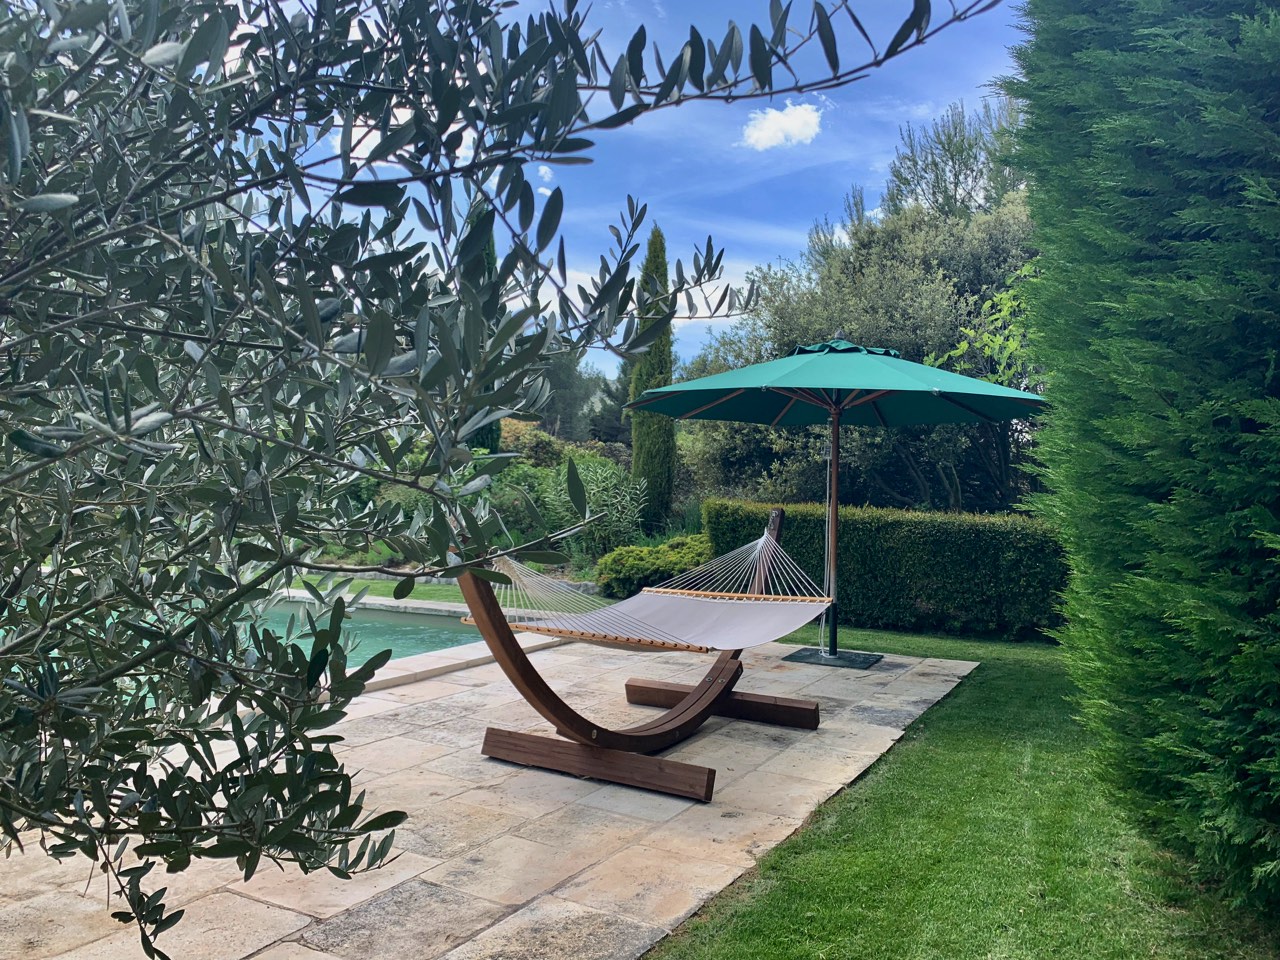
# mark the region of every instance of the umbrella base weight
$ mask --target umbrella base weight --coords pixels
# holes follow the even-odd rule
[[[883,658],[883,654],[868,653],[856,651],[839,651],[835,657],[826,656],[824,651],[810,647],[804,647],[781,658],[787,662],[810,664],[834,667],[858,669],[867,669],[876,664]]]

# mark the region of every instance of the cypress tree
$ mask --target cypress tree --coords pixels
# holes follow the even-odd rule
[[[1005,85],[1027,111],[1016,137],[1017,160],[1030,177],[1032,217],[1039,229],[1041,277],[1027,288],[1032,345],[1048,373],[1052,411],[1038,446],[1049,490],[1038,506],[1061,530],[1073,567],[1062,637],[1079,686],[1081,715],[1096,734],[1105,776],[1165,841],[1193,855],[1205,876],[1221,879],[1235,898],[1280,905],[1280,327],[1280,122],[1276,93],[1280,64],[1280,9],[1275,2],[1104,2],[1100,0],[1029,0],[1024,11],[1031,39],[1015,52],[1020,75]]]
[[[675,422],[669,417],[637,410],[632,412],[633,475],[646,481],[647,499],[642,522],[650,532],[660,528],[670,515],[676,462]],[[669,324],[650,344],[648,350],[637,359],[631,381],[631,400],[650,388],[670,385],[674,362],[672,333]],[[641,273],[641,282],[650,292],[668,291],[668,267],[664,236],[656,224],[651,232]],[[657,320],[649,318],[641,321],[642,331]]]

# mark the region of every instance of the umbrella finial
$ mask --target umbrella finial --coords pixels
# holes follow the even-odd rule
[[[833,339],[838,340],[847,340],[847,337],[843,329],[838,329],[835,333]]]

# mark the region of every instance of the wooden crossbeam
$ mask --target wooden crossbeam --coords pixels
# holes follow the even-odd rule
[[[812,730],[819,728],[819,704],[812,700],[789,698],[733,691],[719,701],[713,711],[716,715],[783,726]],[[626,682],[625,691],[628,702],[641,705],[667,708],[681,701],[693,689],[688,685],[654,680],[633,678]]]
[[[716,770],[711,768],[619,750],[614,750],[558,739],[489,727],[486,731],[481,751],[486,756],[550,770],[656,791],[705,802],[712,798]]]

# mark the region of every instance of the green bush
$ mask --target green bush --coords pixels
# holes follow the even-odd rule
[[[597,581],[606,597],[623,598],[633,595],[646,587],[655,586],[709,561],[713,555],[710,539],[702,533],[688,536],[679,536],[656,546],[625,546],[614,550],[601,558],[597,567]]]
[[[503,442],[507,451],[519,454],[527,464],[540,467],[555,467],[562,463],[568,445],[565,441],[551,435],[527,423],[513,420],[504,420],[502,431]]]
[[[837,600],[840,622],[861,627],[1000,636],[1012,639],[1031,638],[1057,624],[1056,606],[1067,576],[1061,548],[1044,523],[1024,516],[910,512],[892,509],[843,507],[839,511]],[[773,504],[711,499],[704,504],[704,529],[717,556],[760,537]],[[816,583],[822,583],[825,507],[817,504],[787,505],[782,540],[784,549]]]
[[[547,508],[545,493],[552,485],[557,472],[553,469],[516,461],[497,474],[487,494],[491,508],[500,516],[504,526],[515,543],[531,541],[553,532],[546,518]]]
[[[645,501],[644,482],[633,479],[618,465],[606,459],[580,455],[573,458],[584,487],[589,513],[598,517],[567,541],[570,550],[593,562],[615,548],[632,543],[640,534],[642,513]],[[567,528],[581,521],[569,498],[565,465],[549,474],[550,483],[543,493],[546,504],[546,517],[552,530]]]

